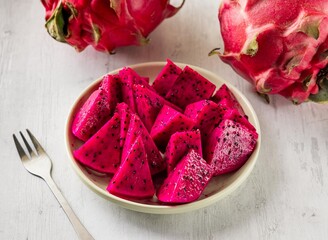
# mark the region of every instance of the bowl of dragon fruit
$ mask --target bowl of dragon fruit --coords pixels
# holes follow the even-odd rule
[[[180,213],[195,210],[210,205],[228,195],[247,179],[255,164],[260,150],[260,126],[255,112],[248,100],[235,88],[216,75],[202,68],[180,63],[175,63],[168,59],[167,62],[151,62],[124,67],[109,73],[94,82],[84,90],[73,105],[67,121],[66,132],[66,143],[70,161],[75,171],[88,187],[101,196],[125,208],[141,212],[160,214]]]

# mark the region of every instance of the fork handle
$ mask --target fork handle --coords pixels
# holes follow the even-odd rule
[[[53,180],[51,176],[50,175],[44,178],[44,179],[49,187],[50,188],[65,212],[71,223],[80,240],[95,240],[83,225],[78,218],[59,189],[58,188],[56,184]]]

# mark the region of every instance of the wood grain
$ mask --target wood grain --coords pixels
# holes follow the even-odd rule
[[[279,97],[272,98],[272,103],[268,106],[253,92],[251,86],[240,78],[230,67],[224,64],[216,57],[208,57],[207,53],[214,48],[223,46],[220,36],[217,18],[218,1],[204,0],[205,1],[188,0],[182,10],[173,18],[167,20],[151,34],[151,42],[145,47],[129,47],[118,50],[116,55],[111,56],[88,49],[78,54],[69,46],[56,42],[49,37],[44,27],[44,11],[39,1],[0,1],[0,183],[0,239],[11,240],[36,239],[77,239],[71,225],[52,194],[43,181],[28,174],[21,165],[12,140],[12,134],[28,127],[41,141],[54,163],[53,174],[54,179],[79,217],[96,239],[263,239],[328,239],[328,107],[323,105],[307,104],[296,106]],[[255,108],[261,123],[263,144],[258,163],[246,183],[227,198],[205,209],[181,215],[161,216],[137,213],[123,209],[99,197],[88,189],[78,178],[68,163],[64,145],[64,128],[67,115],[71,105],[80,92],[95,79],[109,71],[126,65],[150,61],[165,61],[166,58],[206,68],[228,80],[245,94]]]

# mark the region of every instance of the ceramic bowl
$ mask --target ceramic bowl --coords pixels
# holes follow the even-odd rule
[[[259,135],[258,141],[255,150],[246,163],[238,170],[232,173],[214,177],[207,186],[202,195],[198,200],[188,204],[170,205],[164,204],[157,201],[156,197],[145,200],[129,200],[118,197],[107,192],[106,188],[110,180],[110,176],[99,174],[85,167],[77,162],[73,156],[73,151],[79,147],[82,143],[71,133],[71,127],[74,117],[78,110],[83,104],[92,92],[98,87],[102,77],[90,84],[80,95],[74,103],[71,109],[67,120],[66,131],[66,143],[69,160],[75,171],[81,179],[89,188],[102,197],[125,208],[136,211],[148,213],[161,214],[170,214],[186,212],[202,208],[210,205],[225,197],[238,188],[246,179],[250,174],[257,160],[261,144],[261,138],[259,121],[253,108],[244,95],[234,87],[224,80],[215,74],[200,67],[192,66],[188,65],[215,84],[218,88],[225,83],[231,90],[243,108],[248,117],[250,122],[255,126]],[[129,66],[141,75],[149,77],[151,82],[167,62],[150,62]],[[110,74],[116,74],[120,69],[110,72]],[[186,64],[177,63],[182,69]]]

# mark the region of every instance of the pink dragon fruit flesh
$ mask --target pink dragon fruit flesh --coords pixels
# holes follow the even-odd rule
[[[148,88],[143,85],[137,84],[136,83],[133,87],[134,99],[136,106],[136,110],[141,120],[142,120],[148,131],[150,131],[152,127],[159,112],[163,106],[165,104],[175,109],[177,109],[177,111],[182,111],[178,107],[169,102],[155,92]]]
[[[279,94],[291,100],[295,105],[309,100],[323,103],[328,101],[328,0],[270,0],[223,0],[219,10],[219,18],[224,46],[224,53],[218,53],[223,61],[231,65],[236,72],[255,85],[256,91],[268,99],[268,94]],[[218,52],[214,50],[209,54]]]
[[[235,109],[231,109],[227,110],[223,117],[223,119],[229,119],[246,127],[250,130],[254,132],[256,132],[256,130],[254,126],[250,123],[246,117],[241,115],[239,111]]]
[[[204,156],[208,163],[213,167],[215,176],[221,174],[228,173],[236,170],[240,168],[248,159],[254,150],[256,145],[256,141],[258,137],[257,133],[250,130],[244,126],[229,119],[225,119],[227,120],[222,121],[218,127],[214,129],[214,130],[209,137],[208,142],[204,150]]]
[[[127,104],[123,102],[118,104],[117,103],[116,109],[115,111],[119,114],[120,118],[120,147],[123,148],[127,133],[130,121],[131,116],[131,112]]]
[[[171,60],[167,59],[167,63],[163,68],[154,81],[152,85],[152,86],[157,92],[159,94],[164,97],[171,88],[181,72],[182,72],[181,68],[174,64]]]
[[[188,154],[184,156],[175,168],[171,171],[158,191],[157,194],[159,201],[167,203],[186,203],[194,201],[199,198],[212,177],[212,169],[206,162],[202,157],[193,150],[190,150]]]
[[[180,7],[175,7],[171,5],[169,0],[143,0],[139,1],[125,0],[41,0],[46,12],[46,27],[49,33],[55,40],[69,44],[79,51],[85,49],[88,45],[92,45],[96,50],[112,53],[118,47],[133,45],[145,45],[148,41],[148,35],[165,19],[175,15],[182,6],[184,2],[183,0]]]
[[[94,133],[98,131],[101,127],[110,117],[111,110],[109,105],[109,101],[106,93],[102,90],[95,90],[90,96],[87,100],[79,110],[74,118],[72,126],[72,131],[74,135],[78,138],[83,141],[87,141]]]
[[[132,113],[131,115],[130,122],[123,149],[122,156],[122,160],[124,161],[128,154],[130,147],[135,140],[140,136],[144,144],[150,169],[152,175],[156,174],[166,169],[166,163],[160,153],[154,142],[144,125],[140,119],[137,115]]]
[[[198,129],[194,131],[189,131],[177,132],[171,135],[169,142],[166,148],[165,155],[165,159],[167,163],[167,167],[168,173],[172,171],[176,165],[189,150],[194,149],[196,153],[198,153],[202,158],[202,150],[201,135],[199,130]]]
[[[214,128],[216,124],[217,124],[221,121],[226,110],[219,105],[210,100],[203,100],[190,104],[186,106],[184,114],[195,122],[195,127],[193,128],[197,128],[200,129],[202,136],[202,140],[205,144],[205,140]]]
[[[140,84],[148,88],[151,88],[148,82],[149,80],[148,78],[142,77],[137,74],[133,69],[125,67],[119,71],[119,75],[121,79],[121,83],[122,87],[121,92],[122,90],[122,98],[123,102],[125,102],[133,112],[136,112],[136,105],[134,99],[133,85],[136,84]]]
[[[186,131],[190,130],[194,127],[195,123],[194,121],[183,114],[172,108],[166,105],[165,104],[160,111],[152,128],[150,134],[156,144],[161,150],[165,150],[167,144],[172,134],[178,131]]]
[[[155,193],[154,185],[153,184],[145,150],[141,137],[140,135],[135,141],[132,146],[129,146],[130,149],[126,158],[121,164],[119,168],[111,180],[107,188],[108,191],[112,194],[119,196],[135,198],[139,199],[144,198],[148,198],[152,197]]]
[[[235,97],[226,84],[223,84],[216,92],[211,99],[213,101],[218,104],[222,107],[228,109],[235,109],[239,111],[241,115],[245,115],[245,114],[240,104]]]
[[[189,104],[197,101],[210,98],[215,90],[215,85],[207,79],[194,70],[187,65],[176,80],[171,88],[167,93],[165,98],[179,107],[184,108]]]
[[[120,118],[118,113],[114,113],[114,116],[94,135],[85,143],[78,149],[74,151],[73,155],[79,162],[88,167],[99,172],[104,173],[115,173],[120,165],[121,160],[120,137]]]
[[[93,134],[99,130],[112,115],[117,104],[121,99],[121,85],[118,76],[110,75],[106,75],[102,80],[99,89],[93,92],[76,115],[73,122],[72,127],[72,131],[75,136],[84,141],[87,141]]]

